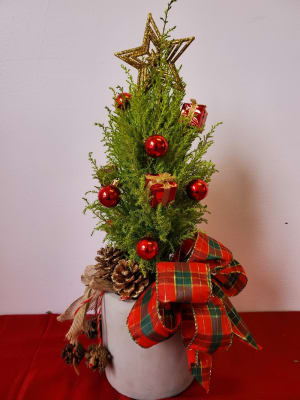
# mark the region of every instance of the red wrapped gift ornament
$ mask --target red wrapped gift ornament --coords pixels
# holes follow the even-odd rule
[[[174,201],[176,193],[177,188],[177,184],[174,179],[176,179],[168,173],[164,173],[160,174],[153,174],[155,175],[147,174],[146,177],[146,187],[149,188],[151,195],[152,195],[151,204],[152,207],[156,207],[160,202],[164,206],[173,201]]]
[[[181,114],[182,115],[187,118],[190,119],[190,125],[198,127],[201,131],[204,128],[207,116],[206,105],[202,105],[198,104],[197,103],[195,99],[191,99],[191,103],[184,103],[182,107]]]

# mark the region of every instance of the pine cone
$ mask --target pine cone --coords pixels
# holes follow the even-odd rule
[[[115,268],[113,272],[111,277],[113,284],[113,288],[124,300],[131,299],[136,299],[145,289],[149,284],[149,277],[147,276],[145,277],[141,271],[138,264],[122,259]]]
[[[69,344],[64,347],[61,355],[67,364],[73,364],[73,360],[75,365],[77,365],[80,363],[86,352],[86,351],[83,346],[79,342],[76,346],[72,344]]]
[[[72,364],[73,358],[73,353],[74,345],[70,344],[69,344],[65,346],[62,351],[61,356],[67,364]]]
[[[101,248],[97,253],[98,255],[94,258],[97,262],[96,267],[98,274],[98,278],[103,279],[111,279],[111,275],[114,269],[118,263],[123,257],[124,259],[124,254],[121,250],[111,247],[104,247],[106,248]]]
[[[98,369],[99,373],[102,373],[109,362],[111,361],[112,357],[108,350],[103,346],[101,345],[92,344],[94,345],[89,346],[88,351],[86,354],[87,361],[86,363],[87,367],[95,371],[96,370]]]
[[[98,323],[97,322],[97,318],[92,318],[87,321],[87,324],[85,332],[87,336],[91,339],[93,339],[97,337],[98,332],[97,327]],[[100,326],[101,328],[101,323]]]

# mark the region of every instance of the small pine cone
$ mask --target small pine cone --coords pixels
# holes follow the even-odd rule
[[[95,371],[98,370],[100,374],[103,373],[105,368],[110,361],[111,361],[112,357],[110,353],[104,346],[100,345],[92,344],[94,345],[89,346],[88,351],[86,354],[87,361],[86,363],[87,367]]]
[[[73,360],[73,350],[75,346],[71,344],[67,344],[63,349],[61,355],[61,356],[67,364],[72,364]]]
[[[125,300],[130,299],[136,299],[145,289],[149,284],[149,277],[143,275],[142,271],[140,270],[139,265],[133,262],[129,262],[123,258],[118,264],[115,268],[113,272],[111,277],[113,284],[113,288],[121,297],[121,298]]]
[[[83,358],[86,352],[85,348],[80,344],[82,343],[78,343],[77,346],[70,344],[67,345],[63,348],[61,356],[65,361],[69,365],[74,363],[75,365],[79,365],[79,364]]]
[[[97,337],[98,332],[97,328],[98,324],[97,322],[97,318],[92,318],[87,321],[87,325],[85,331],[86,335],[91,339],[93,339]]]
[[[97,253],[98,255],[94,258],[97,262],[96,267],[98,274],[98,278],[103,279],[110,279],[110,277],[114,269],[118,263],[123,257],[124,259],[124,254],[121,250],[111,247],[104,247],[106,248],[101,248]]]

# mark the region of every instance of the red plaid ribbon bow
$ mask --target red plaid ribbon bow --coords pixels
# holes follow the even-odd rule
[[[198,233],[196,241],[188,240],[183,243],[173,262],[158,262],[157,267],[157,280],[139,298],[133,307],[128,317],[127,324],[130,332],[136,343],[143,347],[147,348],[167,339],[180,328],[186,350],[188,363],[191,372],[208,393],[212,362],[211,354],[219,349],[227,349],[231,345],[233,336],[235,335],[256,349],[260,349],[253,337],[228,298],[238,294],[246,285],[247,279],[244,269],[238,262],[234,260],[230,251],[219,242],[202,233]],[[187,257],[190,252],[188,260],[182,263]]]

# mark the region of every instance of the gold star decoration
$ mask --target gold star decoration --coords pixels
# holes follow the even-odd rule
[[[138,70],[138,77],[137,84],[140,85],[146,82],[148,78],[149,67],[153,66],[160,55],[160,45],[162,40],[162,36],[155,23],[151,14],[149,13],[147,18],[143,41],[141,46],[115,53],[114,55]],[[176,68],[175,63],[191,43],[194,39],[194,37],[190,37],[188,38],[176,39],[168,41],[168,50],[167,61],[170,72],[175,82],[180,89],[183,89],[183,84]],[[150,49],[151,44],[155,47]]]

